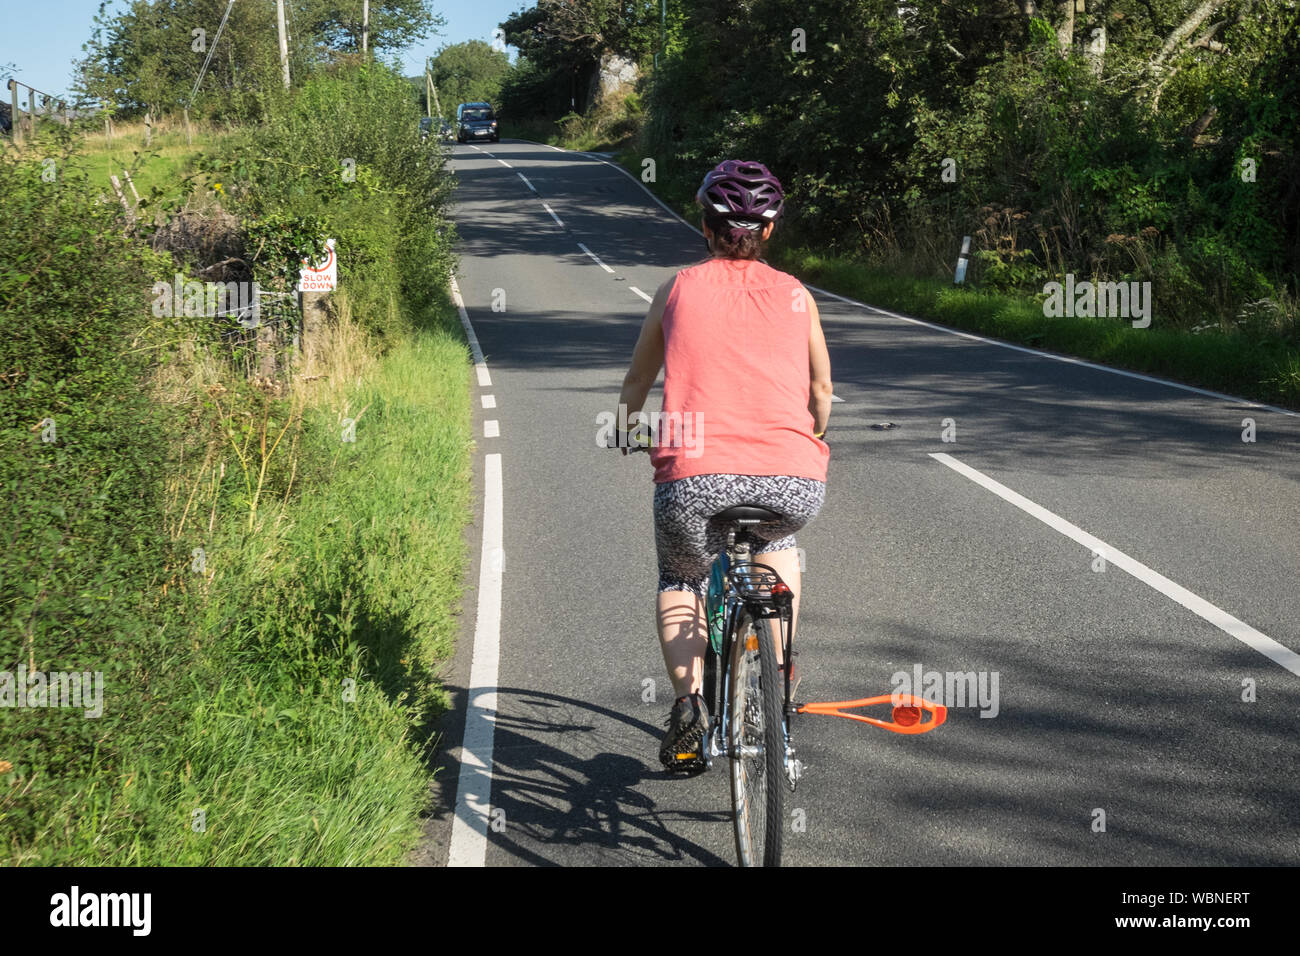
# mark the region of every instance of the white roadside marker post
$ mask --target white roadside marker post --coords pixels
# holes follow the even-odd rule
[[[964,236],[961,250],[955,271],[954,284],[963,284],[966,275],[971,238],[970,236]]]

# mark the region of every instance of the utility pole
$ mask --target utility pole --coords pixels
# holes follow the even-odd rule
[[[426,77],[426,100],[427,112],[431,117],[435,111],[440,117],[442,117],[439,99],[437,90],[432,78],[431,63],[431,59],[426,57],[425,73]]]
[[[661,0],[661,32],[660,51],[663,50],[666,40],[666,0]],[[659,60],[660,52],[657,51],[654,56],[654,67],[657,72],[659,66]]]
[[[288,56],[284,6],[283,0],[276,0],[278,38],[283,77],[284,87],[287,91],[290,87],[290,74]]]
[[[362,51],[364,55],[368,50],[368,35],[369,13],[369,0],[363,0],[363,22],[362,45]]]
[[[12,78],[7,81],[10,90],[11,108],[10,116],[11,122],[11,133],[14,143],[20,145],[23,139],[21,122],[18,106],[18,82]]]

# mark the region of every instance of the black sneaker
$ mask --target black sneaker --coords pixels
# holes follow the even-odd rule
[[[668,770],[697,770],[704,764],[701,749],[701,744],[708,729],[709,719],[707,708],[701,696],[696,693],[688,697],[680,698],[674,703],[667,722],[668,728],[660,749],[660,760]]]

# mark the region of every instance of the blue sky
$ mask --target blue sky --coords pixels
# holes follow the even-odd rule
[[[3,0],[3,13],[0,18],[0,65],[25,83],[51,94],[65,94],[71,81],[71,61],[83,55],[80,45],[89,40],[99,0]],[[518,8],[534,6],[532,0],[434,0],[433,9],[447,20],[441,34],[432,36],[402,54],[403,72],[407,75],[419,74],[425,56],[434,54],[442,45],[476,39],[491,42],[494,28]],[[273,0],[235,0],[240,3],[269,4]],[[111,9],[123,9],[126,4],[118,0]],[[361,0],[354,0],[360,10]],[[383,1],[372,0],[372,5]]]

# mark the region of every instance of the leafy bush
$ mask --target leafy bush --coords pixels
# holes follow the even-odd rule
[[[350,286],[359,316],[377,332],[395,318],[389,295],[394,288],[416,298],[443,284],[451,266],[453,234],[444,217],[452,186],[442,150],[432,138],[422,142],[418,134],[419,104],[411,85],[385,66],[373,65],[312,77],[295,97],[275,107],[269,122],[254,134],[252,145],[224,164],[239,185],[231,193],[250,222],[278,216],[288,234],[305,238],[316,226],[335,239],[339,253],[339,282]],[[261,267],[276,269],[284,258],[280,256]]]
[[[124,766],[135,743],[130,729],[148,714],[161,740],[173,729],[150,681],[154,671],[189,651],[160,641],[159,589],[176,562],[163,523],[160,497],[171,421],[140,386],[153,359],[149,288],[167,264],[124,235],[117,205],[96,201],[100,190],[76,167],[73,155],[45,142],[20,155],[10,149],[0,154],[0,192],[6,199],[0,225],[0,472],[3,476],[4,547],[0,549],[0,671],[14,672],[19,664],[36,671],[102,672],[106,683],[103,717],[88,720],[80,710],[0,709],[0,757],[14,769],[0,776],[0,834],[27,846],[37,839],[48,809],[69,800],[92,770],[111,776]],[[46,149],[53,153],[51,167],[37,159]]]

